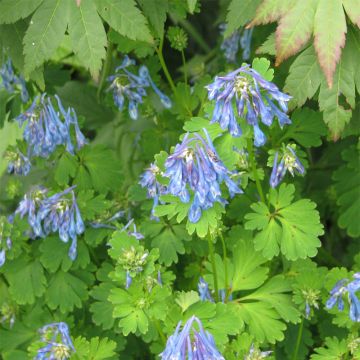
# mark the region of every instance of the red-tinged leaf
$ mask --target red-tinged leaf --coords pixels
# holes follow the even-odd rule
[[[314,32],[314,44],[318,57],[320,65],[325,75],[329,87],[331,88],[333,84],[333,78],[336,67],[341,55],[341,50],[345,44],[345,34],[347,30],[345,15],[343,9],[341,0],[319,0],[318,7],[315,15]]]
[[[275,21],[281,18],[284,14],[288,12],[296,2],[296,0],[264,0],[257,8],[256,12],[255,17],[252,21],[248,26],[249,27],[262,24],[267,24]]]
[[[313,31],[314,22],[314,18],[316,10],[317,0],[304,0],[296,3],[294,7],[289,10],[280,20],[276,32],[276,66],[280,64],[282,61],[295,54],[305,45],[310,38]]]
[[[345,9],[347,15],[353,23],[359,27],[360,29],[360,0],[342,0],[343,5]]]

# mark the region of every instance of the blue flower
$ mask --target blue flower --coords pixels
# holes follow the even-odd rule
[[[239,48],[240,36],[240,32],[236,29],[231,35],[224,39],[220,47],[221,50],[223,50],[226,61],[230,63],[235,63],[236,61],[236,56],[238,52]],[[226,28],[226,24],[222,24],[220,26],[221,34],[225,33]]]
[[[216,347],[213,337],[209,332],[205,331],[200,320],[197,317],[193,316],[185,323],[181,331],[181,321],[179,322],[173,335],[168,338],[166,346],[164,350],[160,355],[162,360],[200,359],[225,360]],[[197,325],[198,329],[196,329],[195,324]]]
[[[117,211],[116,213],[109,218],[106,218],[103,220],[91,222],[88,224],[92,227],[96,229],[99,228],[105,228],[115,230],[117,229],[117,227],[113,225],[109,225],[113,222],[118,219],[125,216],[125,211]]]
[[[25,82],[22,76],[16,76],[13,69],[11,60],[9,58],[3,65],[0,69],[0,76],[2,79],[2,84],[8,93],[12,93],[16,90],[14,89],[19,89],[20,91],[21,98],[22,102],[26,103],[29,99],[29,95],[26,86]]]
[[[28,221],[33,233],[33,237],[45,237],[51,233],[58,232],[59,237],[62,241],[67,243],[70,239],[72,240],[68,254],[71,260],[75,260],[77,253],[77,235],[83,234],[85,227],[76,200],[73,190],[75,185],[61,192],[46,198],[48,190],[44,189],[37,189],[25,195],[23,199],[16,210],[16,213],[23,217],[28,213]]]
[[[158,220],[158,218],[154,215],[154,211],[159,202],[159,196],[166,193],[167,191],[166,187],[158,182],[156,178],[157,175],[161,174],[160,170],[155,164],[151,164],[149,168],[145,170],[145,172],[141,175],[139,183],[142,187],[147,189],[147,197],[153,199],[153,205],[151,213],[151,219]]]
[[[136,224],[134,223],[134,219],[130,219],[130,221],[123,227],[122,231],[123,231],[128,230],[129,231],[127,231],[128,235],[135,237],[138,240],[140,240],[144,238],[144,235],[137,231]],[[133,226],[133,230],[129,230],[127,229],[129,229],[131,225]]]
[[[278,152],[275,153],[274,158],[273,167],[270,179],[270,186],[274,188],[279,185],[279,184],[283,179],[288,170],[293,177],[296,173],[302,175],[305,173],[304,167],[298,158],[294,150],[295,146],[288,145],[285,147],[283,147],[281,159],[279,163],[279,157]]]
[[[272,351],[262,351],[256,348],[255,347],[253,343],[250,348],[249,353],[246,355],[244,360],[260,360],[265,358],[271,355],[272,353]]]
[[[214,302],[209,290],[209,286],[207,282],[201,277],[200,278],[198,284],[198,290],[200,298],[201,301],[205,301],[207,300],[213,302]]]
[[[164,175],[169,178],[168,193],[178,197],[182,202],[187,203],[191,200],[191,204],[188,215],[191,222],[196,223],[200,218],[203,210],[211,208],[217,202],[224,204],[227,202],[221,197],[222,193],[220,186],[224,182],[231,197],[242,192],[235,181],[231,178],[234,174],[229,171],[221,161],[211,140],[206,130],[204,129],[206,140],[196,132],[191,138],[188,133],[184,137],[182,143],[176,145],[173,153],[167,159],[165,163],[166,170]],[[192,189],[193,196],[189,193]]]
[[[39,349],[36,356],[33,360],[65,360],[69,359],[72,353],[75,352],[75,349],[71,339],[69,329],[67,324],[63,322],[59,322],[46,325],[39,330],[41,337],[41,341],[45,343],[46,345]]]
[[[115,69],[116,74],[108,77],[108,81],[111,82],[108,91],[112,90],[114,102],[120,111],[124,109],[125,101],[127,99],[129,116],[135,121],[138,117],[138,108],[139,104],[143,103],[143,97],[147,96],[146,88],[151,87],[159,97],[164,106],[167,108],[171,108],[171,102],[169,98],[158,89],[151,78],[148,70],[145,66],[141,66],[137,75],[128,70],[128,66],[135,66],[135,61],[126,56],[125,56],[121,65]]]
[[[228,130],[232,136],[237,137],[241,135],[241,130],[235,116],[234,107],[236,107],[236,112],[239,117],[245,117],[249,125],[253,126],[254,130],[254,143],[257,147],[265,144],[266,138],[259,126],[259,119],[265,126],[270,126],[276,116],[281,127],[292,122],[286,114],[287,108],[287,103],[291,97],[281,92],[276,85],[266,80],[256,71],[246,64],[238,69],[223,76],[217,76],[214,82],[207,86],[209,100],[215,100],[215,106],[211,122],[213,123],[218,122],[223,130]],[[278,103],[277,107],[274,101]]]
[[[78,150],[84,146],[87,142],[79,127],[77,117],[73,108],[69,108],[65,110],[59,97],[55,95],[59,111],[55,109],[50,98],[43,94],[40,99],[37,97],[29,108],[22,114],[16,118],[21,127],[25,123],[23,135],[24,139],[27,143],[29,156],[38,156],[46,158],[55,151],[57,146],[63,145],[69,153],[74,154],[74,146],[71,137],[71,128],[73,125],[75,132],[75,137]]]
[[[249,29],[244,29],[240,39],[240,44],[242,51],[243,49],[242,58],[243,60],[247,60],[250,58],[251,46],[251,41],[253,30],[253,28]]]
[[[330,309],[337,305],[338,310],[343,311],[345,305],[343,297],[347,293],[350,307],[349,314],[350,319],[355,322],[360,322],[360,303],[359,299],[356,294],[360,288],[360,273],[356,273],[353,275],[354,279],[351,283],[348,279],[343,279],[337,282],[334,287],[330,292],[330,297],[326,303],[326,308]]]
[[[23,175],[26,176],[30,171],[31,167],[31,163],[29,157],[28,157],[22,153],[19,149],[15,149],[17,150],[9,150],[5,152],[4,158],[8,160],[9,161],[8,165],[7,170],[9,174]]]

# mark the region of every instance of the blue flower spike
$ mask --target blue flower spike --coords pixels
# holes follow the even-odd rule
[[[225,360],[217,348],[213,337],[209,332],[205,331],[200,320],[197,317],[193,316],[182,326],[184,327],[180,331],[182,322],[180,321],[177,326],[173,335],[168,338],[164,351],[159,355],[162,360],[173,360],[194,359]]]
[[[353,275],[354,280],[350,281],[347,279],[342,279],[336,283],[334,287],[330,292],[330,297],[326,303],[326,309],[332,309],[336,304],[339,311],[343,311],[345,306],[344,296],[347,295],[349,306],[349,318],[354,322],[360,322],[360,302],[359,298],[357,294],[360,289],[360,272],[358,272]]]
[[[241,136],[241,130],[235,115],[246,119],[247,123],[253,127],[254,131],[254,143],[257,147],[265,145],[266,137],[259,125],[260,122],[266,126],[271,126],[275,117],[277,118],[281,129],[284,125],[292,123],[287,114],[287,103],[292,97],[281,92],[276,85],[266,80],[256,71],[246,64],[238,69],[223,76],[216,76],[214,82],[207,86],[209,100],[215,100],[215,106],[212,118],[211,123],[219,123],[223,130],[228,130],[232,136],[237,137]],[[234,108],[236,108],[236,115],[234,109]]]
[[[63,322],[59,322],[46,325],[39,330],[41,337],[41,341],[45,343],[46,345],[39,349],[36,356],[35,356],[34,360],[68,360],[75,351],[75,349],[70,336],[70,332],[67,324]]]
[[[5,152],[4,157],[8,162],[7,170],[9,174],[21,175],[25,176],[29,173],[31,169],[31,165],[30,158],[22,153],[19,149],[15,149],[17,150],[9,150]]]
[[[300,161],[295,152],[295,145],[288,145],[285,147],[283,146],[281,159],[279,163],[279,153],[277,152],[275,153],[272,171],[270,178],[270,186],[273,188],[277,187],[281,182],[285,176],[287,171],[288,171],[294,178],[295,174],[304,175],[305,169],[303,165]]]
[[[139,68],[138,75],[135,74],[128,69],[128,67],[136,65],[135,61],[127,56],[125,56],[121,65],[115,69],[115,74],[107,78],[110,83],[108,91],[112,91],[114,102],[118,109],[122,111],[127,101],[128,112],[131,119],[136,120],[138,119],[139,111],[138,109],[139,105],[143,103],[143,99],[147,94],[146,88],[151,87],[158,96],[164,107],[169,108],[172,106],[171,100],[164,94],[160,91],[153,81],[146,66],[143,65]]]

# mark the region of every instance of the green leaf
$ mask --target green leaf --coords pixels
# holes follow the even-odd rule
[[[94,197],[94,191],[89,190],[87,191],[81,191],[77,196],[77,201],[83,220],[94,220],[95,217],[102,214],[109,209],[111,203],[105,199],[105,195],[101,194]]]
[[[35,334],[33,329],[27,327],[19,321],[16,321],[13,328],[9,330],[0,327],[0,353],[3,354],[3,352],[8,351],[15,349],[20,348],[22,344],[26,343],[32,339],[33,339]],[[13,359],[18,360],[18,358]]]
[[[112,358],[115,356],[116,342],[112,341],[107,338],[101,338],[97,337],[91,338],[90,342],[86,340],[86,339],[82,337],[75,338],[74,345],[76,352],[69,358],[72,360],[100,360]]]
[[[55,181],[60,185],[65,185],[69,184],[71,178],[69,177],[74,178],[76,174],[78,164],[76,158],[67,152],[64,152],[57,163],[57,165],[54,174]]]
[[[270,305],[264,302],[251,302],[249,303],[239,303],[237,310],[238,315],[242,318],[249,328],[249,332],[260,342],[267,341],[271,343],[275,343],[276,341],[280,341],[284,339],[284,335],[283,333],[287,326],[280,320],[280,317],[274,308]]]
[[[321,140],[321,136],[325,136],[327,132],[326,126],[325,126],[320,113],[305,107],[294,111],[291,117],[292,124],[286,128],[285,132],[282,137],[282,139],[293,139],[301,145],[305,147],[313,147],[320,146],[322,142]]]
[[[68,21],[69,3],[67,0],[44,0],[44,1],[31,18],[30,24],[23,41],[24,45],[25,65],[25,71],[28,75],[33,70],[41,65],[52,56],[63,40]]]
[[[141,0],[140,3],[145,15],[146,15],[154,29],[158,38],[162,38],[164,34],[164,27],[166,19],[166,14],[168,10],[168,0]]]
[[[261,266],[267,261],[260,253],[255,251],[251,240],[247,238],[248,239],[240,239],[238,244],[235,248],[233,253],[234,273],[231,283],[232,291],[256,289],[256,288],[263,284],[267,277],[268,271],[268,267]]]
[[[45,293],[45,288],[47,283],[43,268],[38,260],[27,262],[24,257],[19,257],[7,265],[7,269],[5,275],[9,283],[9,291],[13,298],[19,305],[32,304],[35,302],[36,298],[41,296]]]
[[[354,25],[357,25],[360,29],[360,1],[358,0],[342,0],[343,8],[344,6],[347,16],[350,18]]]
[[[273,80],[274,75],[274,71],[270,66],[270,62],[268,59],[264,58],[254,58],[252,64],[252,68],[261,74],[266,80],[271,81]]]
[[[262,251],[264,256],[270,259],[281,252],[287,259],[292,260],[315,256],[321,243],[318,237],[323,234],[323,227],[320,222],[319,213],[315,210],[316,204],[307,199],[303,199],[293,202],[295,189],[293,185],[282,184],[278,191],[272,189],[270,201],[275,210],[271,211],[264,203],[254,203],[251,207],[254,212],[246,215],[245,229],[258,230],[254,239],[255,249]]]
[[[83,306],[82,302],[88,299],[87,284],[80,278],[68,272],[59,271],[51,277],[47,291],[45,296],[46,298],[46,302],[51,309],[55,309],[59,308],[60,312],[64,314],[68,312],[73,311],[75,307],[80,308]]]
[[[324,347],[320,347],[315,349],[316,354],[311,355],[310,359],[313,360],[336,360],[343,359],[346,354],[347,356],[348,352],[346,340],[340,340],[334,337],[333,338],[327,337],[325,340],[325,345]]]
[[[0,3],[0,23],[13,23],[19,20],[27,17],[34,12],[37,7],[41,4],[43,0],[2,0]]]
[[[193,14],[196,8],[197,2],[197,0],[187,0],[188,8],[190,14]]]
[[[273,34],[270,34],[265,42],[256,50],[256,54],[267,54],[275,56],[276,55],[275,40],[275,33],[271,33]]]
[[[307,99],[311,99],[315,94],[319,87],[323,76],[319,65],[317,59],[313,46],[310,46],[298,56],[290,67],[289,74],[286,79],[284,90],[288,92],[293,96],[294,100],[298,107],[302,106],[306,101]]]
[[[114,324],[114,319],[112,315],[114,308],[112,304],[108,300],[109,295],[110,291],[113,287],[112,283],[104,282],[99,285],[95,287],[91,290],[91,296],[97,301],[90,305],[90,310],[92,314],[92,318],[95,324],[102,327],[105,330],[111,329]]]
[[[317,53],[320,65],[325,75],[329,87],[331,88],[333,84],[333,77],[336,67],[341,55],[341,48],[343,48],[345,44],[345,34],[347,29],[345,16],[342,5],[342,0],[334,0],[330,1],[326,0],[319,0],[315,16],[314,31],[314,46]]]
[[[192,290],[188,292],[185,292],[183,291],[178,294],[175,300],[175,301],[181,308],[183,313],[192,305],[201,300],[197,292]]]
[[[260,4],[260,0],[232,0],[229,6],[227,15],[226,20],[227,25],[224,34],[225,38],[231,35],[234,31],[243,26],[250,20],[254,17],[256,8]]]
[[[72,42],[73,49],[80,62],[88,69],[89,69],[93,77],[97,77],[102,65],[102,61],[105,57],[106,53],[105,49],[107,42],[106,35],[103,24],[98,14],[97,14],[95,6],[92,0],[82,0],[79,7],[73,1],[69,21],[69,31]]]
[[[148,28],[146,19],[136,6],[136,2],[133,0],[95,0],[98,11],[102,17],[111,27],[122,35],[126,36],[134,40],[140,40],[152,43],[153,39]]]
[[[354,147],[345,150],[342,154],[343,159],[346,163],[342,166],[334,173],[333,178],[335,182],[335,188],[337,196],[337,204],[339,207],[339,214],[338,223],[341,228],[346,229],[348,235],[355,238],[360,237],[360,222],[358,221],[360,210],[360,176],[359,151]]]
[[[287,58],[295,54],[307,43],[311,36],[313,31],[314,20],[317,3],[317,0],[305,0],[296,2],[294,6],[280,19],[276,32],[276,65],[278,65]]]

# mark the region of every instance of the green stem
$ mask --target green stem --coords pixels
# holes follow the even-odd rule
[[[262,188],[257,172],[255,158],[254,153],[253,144],[251,139],[248,139],[247,142],[247,148],[249,155],[250,164],[252,169],[254,180],[255,178],[256,185],[260,198],[263,203],[267,203],[266,202]]]
[[[227,258],[227,254],[226,245],[222,234],[220,231],[219,236],[220,238],[222,243],[223,253],[224,271],[225,275],[224,273],[225,280],[224,278],[225,284],[225,304],[227,301],[228,297],[230,293],[229,285],[228,280],[228,275]]]
[[[176,88],[172,78],[169,72],[166,64],[164,59],[162,51],[163,51],[163,45],[164,39],[163,37],[160,41],[159,48],[155,48],[157,54],[162,68],[164,73],[171,88],[174,94],[176,93]]]
[[[112,62],[113,45],[110,41],[108,44],[105,61],[103,66],[99,83],[97,91],[97,98],[99,102],[101,94],[105,82],[107,77],[109,74],[111,68]]]
[[[304,321],[302,318],[302,320],[299,327],[297,339],[295,349],[292,358],[292,360],[297,360],[298,353],[302,337]]]
[[[184,52],[185,51],[181,50],[182,59],[184,72],[184,80],[186,87],[188,83],[187,80],[187,66]]]
[[[212,241],[212,239],[210,235],[208,235],[208,240],[209,252],[212,268],[214,281],[215,299],[217,301],[219,301],[218,285],[218,281],[217,270],[215,260],[214,247]]]
[[[202,37],[202,36],[198,31],[188,20],[178,17],[174,14],[171,14],[170,17],[175,24],[179,24],[185,29],[204,51],[204,52],[208,52],[212,50],[209,46]]]

